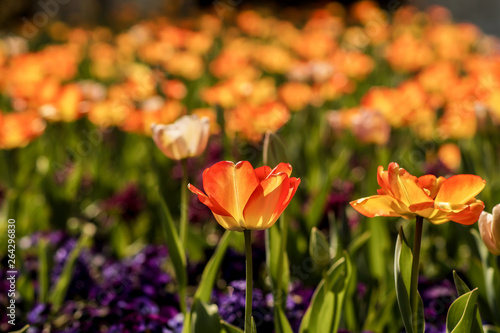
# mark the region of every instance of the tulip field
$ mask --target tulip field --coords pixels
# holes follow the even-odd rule
[[[500,40],[470,23],[455,21],[447,8],[436,6],[421,10],[411,6],[380,7],[375,2],[362,1],[346,6],[336,2],[282,9],[232,1],[216,0],[211,7],[190,16],[165,15],[138,20],[127,26],[76,26],[54,19],[27,37],[25,28],[0,33],[0,332],[191,333],[369,333],[500,333]]]

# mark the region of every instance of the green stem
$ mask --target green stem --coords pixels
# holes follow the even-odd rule
[[[414,239],[413,250],[413,255],[411,275],[410,297],[410,301],[412,312],[412,320],[414,326],[417,322],[418,308],[418,288],[419,264],[421,244],[423,221],[423,217],[417,215],[416,219],[416,223]]]
[[[188,177],[187,162],[185,159],[181,161],[182,165],[183,175],[181,186],[181,195],[180,228],[180,233],[179,237],[184,250],[186,250],[187,243],[187,230],[188,224],[187,218],[188,212]]]
[[[244,230],[245,243],[246,263],[246,291],[245,314],[245,320],[244,333],[250,333],[252,330],[252,291],[253,287],[252,260],[251,233],[251,230]]]
[[[287,221],[283,213],[279,220],[279,225],[281,236],[280,250],[278,258],[278,263],[279,271],[283,272],[285,269],[289,269],[288,267],[284,267],[284,256],[286,252],[287,232],[288,228]],[[276,281],[276,292],[278,297],[275,297],[274,301],[276,306],[281,307],[286,299],[286,294],[282,294],[282,288],[283,280],[281,274]]]
[[[268,153],[269,149],[270,137],[271,132],[269,131],[268,130],[265,134],[265,136],[263,146],[263,165],[266,166],[268,162]]]

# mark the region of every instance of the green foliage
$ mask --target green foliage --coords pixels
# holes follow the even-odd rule
[[[425,330],[425,325],[423,309],[423,303],[418,293],[419,300],[417,314],[416,323],[414,320],[410,302],[410,295],[411,273],[413,257],[411,249],[408,245],[404,234],[402,228],[401,228],[397,239],[395,252],[394,267],[395,285],[397,298],[403,322],[408,333],[423,333]]]
[[[327,272],[315,291],[310,305],[302,321],[300,328],[300,333],[309,333],[318,332],[333,333],[337,331],[340,322],[346,290],[351,278],[352,270],[350,258],[348,254],[344,252],[343,256],[334,263]]]

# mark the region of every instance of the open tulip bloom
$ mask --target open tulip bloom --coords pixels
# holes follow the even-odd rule
[[[196,194],[201,202],[210,208],[215,218],[221,226],[228,230],[237,231],[243,231],[245,236],[246,272],[245,333],[251,332],[252,294],[252,267],[251,230],[260,230],[272,227],[292,199],[300,182],[299,178],[290,177],[292,170],[291,164],[280,163],[272,170],[268,165],[254,169],[249,162],[243,161],[236,164],[226,161],[220,161],[203,172],[203,186],[205,193],[190,184],[187,187]]]
[[[193,193],[197,194],[200,201],[210,208],[219,224],[226,229],[234,231],[259,230],[270,228],[277,220],[289,203],[294,195],[300,182],[298,178],[290,177],[292,170],[291,164],[281,163],[272,170],[268,165],[254,169],[249,162],[243,161],[236,164],[226,161],[222,161],[217,163],[203,172],[203,186],[205,193],[190,184],[188,187]]]
[[[435,224],[441,224],[450,220],[461,224],[470,225],[476,222],[484,208],[484,203],[474,197],[480,193],[485,186],[485,180],[475,175],[456,175],[447,179],[443,177],[437,178],[433,175],[425,175],[418,178],[410,174],[396,163],[389,163],[388,171],[384,171],[382,166],[379,166],[377,177],[378,183],[381,187],[376,195],[356,200],[350,203],[352,207],[362,214],[368,217],[383,216],[397,216],[410,219],[420,216]]]
[[[435,224],[441,224],[451,220],[461,224],[470,225],[476,222],[484,208],[484,203],[474,197],[484,189],[486,181],[475,175],[456,175],[449,178],[441,177],[437,178],[433,175],[425,175],[418,178],[410,174],[396,163],[389,163],[388,171],[384,171],[382,166],[378,167],[377,180],[381,188],[376,195],[356,200],[350,203],[352,207],[362,214],[368,217],[384,216],[393,217],[402,217],[406,219],[416,219],[411,272],[411,284],[409,290],[409,299],[411,310],[411,325],[414,329],[418,326],[419,298],[417,289],[418,283],[419,260],[422,232],[423,218]],[[403,316],[403,308],[400,302],[400,307]],[[397,252],[395,258],[400,258]],[[396,284],[398,283],[396,274]]]

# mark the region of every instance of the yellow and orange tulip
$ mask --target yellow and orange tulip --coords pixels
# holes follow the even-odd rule
[[[266,229],[272,227],[292,199],[300,183],[300,179],[291,177],[292,168],[289,164],[281,163],[272,170],[268,165],[254,169],[248,161],[242,161],[235,164],[228,161],[220,161],[203,172],[203,186],[205,193],[190,184],[187,186],[193,193],[198,195],[199,200],[211,210],[218,223],[227,230],[237,231]]]
[[[480,193],[485,186],[485,180],[475,175],[457,175],[447,178],[441,177],[437,178],[433,175],[428,174],[418,178],[410,174],[396,163],[389,163],[388,171],[384,171],[382,166],[379,165],[377,179],[381,187],[376,195],[356,200],[350,203],[352,207],[362,214],[368,217],[385,216],[402,217],[406,219],[412,219],[419,215],[434,224],[441,224],[450,220],[465,225],[470,225],[476,222],[484,208],[484,203],[474,197]]]

